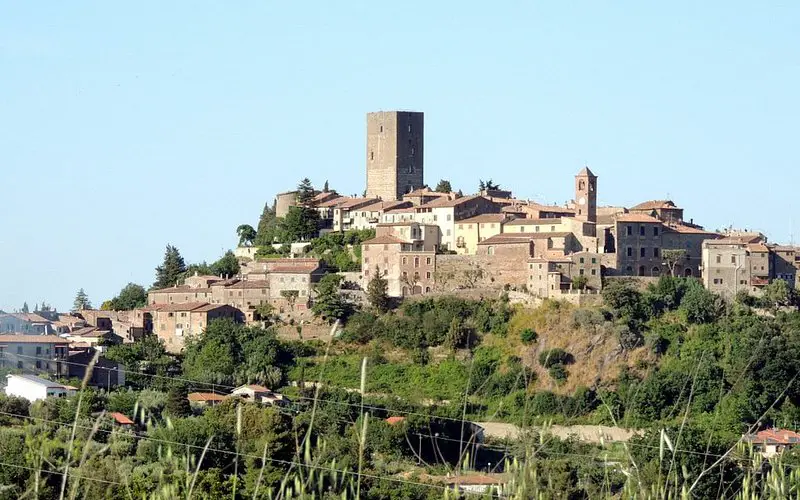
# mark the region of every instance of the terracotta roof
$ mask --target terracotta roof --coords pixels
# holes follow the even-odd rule
[[[261,385],[253,384],[249,384],[241,386],[240,386],[233,390],[243,389],[247,389],[251,390],[255,392],[271,392],[269,389]]]
[[[348,209],[356,207],[360,205],[365,205],[374,203],[381,200],[374,198],[347,198],[340,203],[336,205],[336,208],[344,209]]]
[[[667,209],[674,209],[679,208],[670,200],[650,200],[638,204],[630,208],[630,210],[644,210]]]
[[[769,252],[769,248],[765,245],[762,243],[752,243],[747,245],[747,247],[750,252],[754,252],[767,253]]]
[[[658,219],[644,214],[640,214],[629,213],[625,214],[620,214],[615,217],[618,222],[627,222],[650,223],[657,223],[661,224],[661,221]]]
[[[105,330],[95,326],[90,326],[81,328],[67,334],[71,337],[92,336],[103,336],[111,333],[111,330]]]
[[[494,245],[528,243],[534,239],[531,236],[535,233],[502,233],[490,237],[477,243],[477,245]]]
[[[267,273],[278,274],[307,274],[311,273],[319,268],[319,264],[308,264],[304,265],[292,265],[276,266],[268,270]]]
[[[190,401],[197,402],[220,401],[224,401],[228,396],[213,393],[205,392],[194,392],[187,395],[187,399]]]
[[[415,225],[420,224],[414,221],[398,221],[400,222],[378,223],[377,226],[380,227],[392,227],[407,226]]]
[[[10,316],[12,316],[23,321],[34,323],[52,323],[51,321],[37,314],[33,313],[11,313]]]
[[[263,280],[242,280],[235,283],[225,287],[227,289],[254,289],[269,288],[269,281]]]
[[[756,444],[775,444],[779,445],[800,444],[800,434],[787,429],[766,429],[753,434],[745,435],[742,440]]]
[[[188,285],[179,285],[173,287],[158,289],[151,290],[147,293],[211,293],[211,288],[199,288],[192,287]]]
[[[502,213],[484,214],[475,216],[470,218],[457,221],[458,224],[469,223],[502,223],[511,220],[506,214]]]
[[[336,206],[340,203],[343,202],[345,197],[339,196],[328,200],[321,202],[317,204],[316,205],[317,208],[327,208]]]
[[[390,235],[382,235],[362,242],[362,246],[366,245],[383,244],[399,244],[408,243],[405,241]]]
[[[543,211],[548,212],[569,213],[574,214],[575,210],[570,208],[552,205],[544,205],[536,203],[532,203],[527,206],[529,211]]]
[[[385,420],[388,424],[393,425],[404,422],[406,420],[405,417],[397,416],[391,416],[393,417],[389,417]]]
[[[555,225],[561,223],[561,218],[550,218],[538,219],[521,218],[513,220],[506,224],[512,226],[527,225]]]
[[[119,412],[112,412],[108,414],[119,424],[122,425],[133,425],[134,423],[130,418]]]
[[[454,207],[473,200],[480,198],[486,198],[479,195],[471,195],[458,198],[452,200],[444,198],[436,199],[418,207],[419,208],[443,208]]]
[[[417,188],[406,194],[403,196],[428,196],[447,197],[453,194],[451,193],[444,193],[435,191],[428,188],[422,187],[424,188]]]
[[[359,210],[374,212],[380,211],[385,212],[396,208],[407,207],[411,206],[411,202],[407,201],[395,200],[397,201],[378,201],[369,205],[363,207]]]
[[[666,229],[679,233],[684,234],[702,234],[719,236],[719,234],[711,231],[707,231],[703,229],[682,224],[677,224],[673,225],[667,225]]]
[[[411,213],[415,213],[415,208],[416,207],[412,206],[411,207],[407,207],[397,208],[385,211],[384,214],[390,214]]]
[[[210,304],[206,302],[188,302],[190,303],[172,304],[154,304],[148,307],[148,309],[160,312],[206,312],[214,309],[221,308],[226,306],[222,304]]]
[[[67,345],[69,341],[56,335],[27,335],[19,334],[17,335],[0,335],[0,344],[13,343],[46,343]]]
[[[779,252],[796,252],[800,251],[798,247],[782,245],[775,245],[773,248],[774,251]]]

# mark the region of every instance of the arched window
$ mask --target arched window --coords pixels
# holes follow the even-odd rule
[[[578,188],[580,190],[585,190],[585,181],[581,179],[580,181],[579,179]]]
[[[487,254],[490,255],[494,255],[494,248],[493,246],[489,246],[487,249]]]
[[[691,268],[686,268],[684,271],[684,276],[687,277],[692,277],[693,273]]]
[[[431,292],[431,288],[429,286],[425,288],[425,293],[429,293]]]
[[[652,276],[658,276],[660,275],[660,271],[659,267],[656,266],[652,268]]]

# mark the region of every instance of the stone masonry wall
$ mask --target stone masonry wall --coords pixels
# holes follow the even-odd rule
[[[507,284],[513,287],[520,287],[527,283],[527,264],[518,260],[486,255],[436,255],[436,290],[442,292],[468,288],[502,288]]]

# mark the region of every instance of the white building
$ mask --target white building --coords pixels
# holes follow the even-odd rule
[[[39,373],[45,371],[57,377],[66,375],[68,370],[64,362],[67,358],[69,341],[56,335],[0,335],[0,368],[9,368]]]
[[[4,392],[9,396],[15,396],[20,397],[32,402],[50,397],[65,397],[76,393],[77,388],[61,384],[31,375],[8,374],[7,377],[7,384]]]

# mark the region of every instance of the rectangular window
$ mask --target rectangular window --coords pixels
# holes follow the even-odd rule
[[[420,261],[419,257],[415,257],[414,260],[414,267],[419,267],[420,265]]]
[[[584,257],[580,257],[579,260],[579,261],[582,265],[585,261]]]
[[[407,264],[407,257],[403,257],[402,260],[402,264],[405,265]]]
[[[627,255],[628,257],[632,257],[633,253],[632,247],[627,247]]]
[[[581,275],[581,276],[585,274],[585,270],[584,269],[580,269],[579,271],[579,275]]]
[[[591,261],[592,264],[596,264],[596,258],[592,258]]]
[[[540,226],[535,226],[535,232],[540,232]]]
[[[22,354],[23,352],[23,347],[21,346],[17,346],[17,354]]]
[[[402,274],[402,278],[407,278],[408,274],[406,271],[403,271]]]
[[[426,279],[431,279],[431,272],[426,272]]]
[[[555,232],[555,226],[551,226],[551,232]]]
[[[431,257],[427,257],[426,260],[426,265],[431,265],[432,261]]]
[[[520,232],[525,232],[525,228],[524,226],[520,226]]]
[[[653,236],[658,236],[659,232],[659,228],[656,226],[654,226],[653,229]]]
[[[433,216],[433,221],[436,222],[438,218],[438,216],[436,215]]]
[[[42,354],[42,350],[41,346],[37,346],[36,349],[36,355],[39,356]]]
[[[645,226],[641,225],[640,227],[639,225],[639,232],[640,236],[645,236]]]
[[[450,214],[448,214],[446,218],[447,221],[451,221],[452,219],[452,215]]]
[[[463,224],[459,224],[458,227],[459,230],[463,230],[464,229]]]
[[[659,248],[658,247],[654,247],[653,250],[653,256],[654,258],[658,258],[660,254]]]
[[[721,263],[721,255],[717,255],[716,258],[716,262],[717,264]]]
[[[451,230],[449,229],[446,230],[446,235],[449,236],[451,235]]]
[[[645,257],[646,253],[646,249],[643,247],[641,248],[640,249],[640,257]]]
[[[628,225],[627,227],[626,225],[626,235],[631,236],[632,234],[632,226]]]
[[[596,276],[596,269],[591,269],[591,273],[590,274],[594,276],[595,274]]]
[[[468,224],[468,229],[472,229],[472,224]]]

